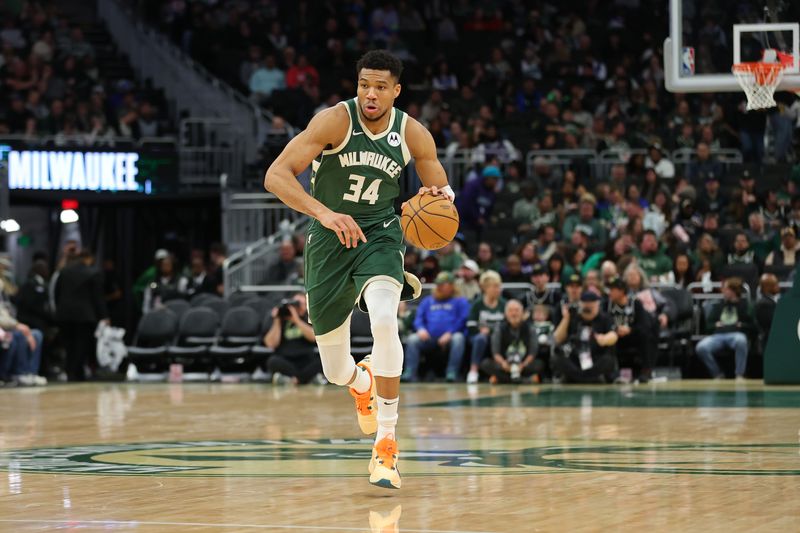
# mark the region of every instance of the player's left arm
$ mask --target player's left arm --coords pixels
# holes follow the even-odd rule
[[[411,155],[415,162],[416,169],[423,185],[418,194],[430,193],[436,195],[446,195],[452,202],[456,196],[449,185],[446,173],[442,165],[438,159],[435,142],[429,131],[415,119],[408,117],[407,121],[405,138]]]

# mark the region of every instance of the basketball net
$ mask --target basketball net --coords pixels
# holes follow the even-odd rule
[[[748,99],[746,110],[755,110],[775,107],[774,92],[782,79],[784,69],[792,65],[793,61],[792,55],[772,49],[764,50],[762,61],[737,63],[733,65],[732,70]]]

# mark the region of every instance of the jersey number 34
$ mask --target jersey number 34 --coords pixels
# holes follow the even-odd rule
[[[361,201],[367,201],[370,205],[374,205],[379,200],[379,190],[381,179],[374,179],[364,191],[365,176],[349,174],[350,186],[350,192],[343,195],[343,199],[349,201],[358,203]]]

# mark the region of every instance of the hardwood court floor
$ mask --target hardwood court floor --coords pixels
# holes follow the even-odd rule
[[[0,390],[0,531],[249,531],[516,532],[539,531],[800,531],[800,387],[765,387],[759,383],[684,382],[635,387],[503,387],[452,385],[403,386],[399,429],[403,490],[389,491],[369,486],[366,473],[370,440],[360,440],[349,394],[334,387],[274,388],[270,385],[174,384],[113,385],[109,384],[58,385],[40,389]],[[398,528],[380,528],[376,519],[393,511],[400,504]]]

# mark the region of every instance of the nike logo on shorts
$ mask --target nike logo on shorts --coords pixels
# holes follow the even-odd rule
[[[386,228],[393,222],[397,219],[395,218],[394,218],[389,221],[383,223],[383,227]]]

